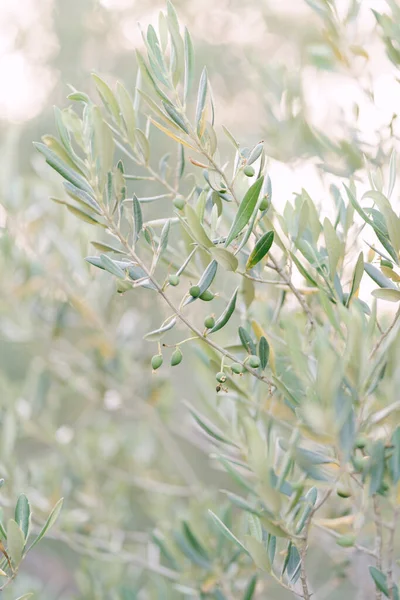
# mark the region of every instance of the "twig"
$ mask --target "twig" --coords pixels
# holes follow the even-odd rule
[[[397,323],[400,316],[400,308],[399,308],[392,323],[391,324],[388,328],[381,336],[373,348],[368,359],[371,360],[376,353],[379,349],[384,340],[385,340],[394,328]]]
[[[269,253],[269,258],[272,263],[271,267],[276,271],[285,282],[291,290],[299,302],[301,306],[306,314],[308,319],[311,326],[315,325],[314,317],[307,303],[302,295],[293,284],[289,276],[285,273],[284,269],[280,266],[276,259]]]
[[[314,526],[323,531],[331,536],[336,538],[340,538],[341,536],[340,534],[335,531],[328,528],[318,523],[314,522],[313,525]],[[358,551],[362,553],[366,554],[372,557],[376,558],[376,553],[368,548],[364,546],[357,544],[355,544],[351,547]]]

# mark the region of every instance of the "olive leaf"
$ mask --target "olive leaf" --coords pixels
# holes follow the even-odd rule
[[[232,241],[236,238],[250,220],[256,205],[264,179],[262,176],[251,186],[245,195],[240,205],[234,221],[225,242],[225,247],[229,246]]]
[[[248,260],[246,264],[246,270],[250,270],[257,264],[266,256],[270,249],[272,245],[274,237],[274,233],[275,232],[271,231],[264,234],[257,242],[253,250],[250,255]]]
[[[209,334],[214,333],[223,328],[227,324],[235,310],[238,291],[237,287],[231,298],[226,308],[219,318],[217,319],[213,328],[209,332]]]

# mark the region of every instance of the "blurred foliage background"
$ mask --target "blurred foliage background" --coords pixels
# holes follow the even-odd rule
[[[166,527],[189,514],[200,531],[205,527],[204,515],[226,475],[210,466],[201,437],[194,434],[181,401],[186,397],[195,405],[203,395],[214,394],[213,377],[185,357],[185,368],[152,376],[149,364],[150,350],[142,340],[144,333],[160,322],[159,315],[151,313],[146,293],[118,295],[109,276],[93,272],[81,258],[88,253],[91,230],[47,199],[59,191],[59,183],[33,151],[32,141],[54,130],[52,105],[66,106],[67,84],[87,91],[91,72],[96,70],[112,82],[120,77],[132,91],[136,76],[134,49],[142,46],[138,20],[145,26],[155,21],[164,2],[140,0],[1,0],[0,13],[0,121],[1,144],[0,183],[0,266],[2,277],[0,296],[0,476],[7,480],[0,497],[5,513],[21,491],[31,498],[36,528],[61,495],[66,499],[62,516],[50,539],[30,555],[19,578],[3,594],[10,599],[31,590],[42,600],[92,599],[177,598],[180,592],[167,585],[168,573],[149,572],[142,565],[158,564],[158,548],[148,536],[156,524]],[[383,163],[399,133],[396,115],[400,98],[395,65],[387,60],[372,10],[395,11],[396,2],[346,0],[337,2],[337,22],[328,22],[319,2],[296,0],[176,0],[175,7],[190,30],[196,46],[198,74],[206,63],[216,100],[217,118],[250,146],[263,139],[269,156],[276,208],[280,209],[303,186],[322,203],[334,176],[357,175],[365,153],[377,166]],[[351,581],[339,593],[356,598]],[[272,586],[268,597],[289,597]],[[325,557],[321,551],[314,561],[316,573]],[[160,137],[160,158],[168,142]]]

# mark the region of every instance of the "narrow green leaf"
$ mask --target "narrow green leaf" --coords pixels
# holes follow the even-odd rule
[[[380,288],[382,289],[377,289],[372,291],[372,295],[377,298],[380,299],[392,302],[399,302],[400,300],[400,291],[396,289],[386,288]]]
[[[240,326],[238,330],[240,340],[243,346],[248,353],[252,355],[256,355],[256,346],[253,340],[250,335],[244,328]]]
[[[107,252],[111,252],[119,254],[124,254],[124,252],[123,251],[119,249],[104,243],[96,241],[92,241],[90,242],[94,247],[95,248],[103,253]]]
[[[299,553],[295,545],[292,544],[289,551],[289,555],[286,568],[287,575],[290,583],[295,584],[299,576],[300,576],[301,560]]]
[[[364,269],[374,282],[382,288],[389,288],[397,290],[396,286],[390,279],[383,275],[381,271],[370,263],[364,263]]]
[[[389,180],[387,196],[389,199],[391,196],[395,185],[396,179],[396,165],[397,159],[396,150],[393,150],[391,155],[389,167]]]
[[[213,246],[213,242],[209,238],[206,233],[194,209],[188,204],[186,204],[185,209],[185,214],[188,226],[193,238],[201,245],[207,248],[211,248]]]
[[[143,337],[147,341],[152,341],[150,342],[158,341],[162,338],[165,333],[170,330],[175,326],[177,319],[176,317],[172,317],[166,324],[159,328],[150,332]]]
[[[249,221],[256,206],[264,178],[260,177],[249,189],[245,195],[240,205],[234,221],[226,239],[225,246],[226,248],[243,229]]]
[[[247,165],[251,165],[261,156],[264,146],[265,145],[261,142],[254,147],[250,153],[249,157],[247,159]]]
[[[389,591],[387,585],[387,579],[386,575],[376,568],[371,566],[369,569],[370,574],[373,579],[376,586],[381,592],[383,592],[386,597],[389,597]]]
[[[225,310],[217,320],[213,328],[209,332],[209,334],[214,333],[223,328],[227,324],[235,310],[238,291],[238,288],[236,288]]]
[[[347,305],[349,305],[351,299],[358,291],[363,274],[364,270],[364,263],[363,254],[361,251],[358,257],[353,276],[352,285],[350,293],[347,301]]]
[[[168,103],[172,102],[161,89],[156,82],[150,72],[147,65],[140,52],[136,50],[136,55],[139,67],[143,77],[147,82],[154,90],[161,99]]]
[[[231,446],[235,446],[232,440],[226,437],[216,425],[212,423],[202,415],[192,406],[187,402],[185,402],[192,416],[203,431],[209,436],[219,442],[227,444]]]
[[[241,543],[219,518],[216,514],[210,510],[208,511],[214,523],[218,529],[227,539],[235,544],[248,555],[248,552],[244,545]]]
[[[245,591],[243,598],[243,600],[253,600],[256,589],[257,583],[257,575],[254,575],[250,580]]]
[[[126,275],[125,271],[114,261],[105,254],[101,254],[100,259],[101,263],[105,270],[117,277],[117,278],[121,279],[125,279]]]
[[[136,120],[135,111],[133,105],[133,101],[129,93],[122,83],[118,81],[117,84],[117,89],[119,104],[121,111],[122,116],[125,126],[127,137],[132,147],[134,146],[135,142],[135,138]]]
[[[89,214],[82,210],[78,208],[67,203],[64,203],[69,211],[75,216],[81,220],[92,225],[102,225],[98,220]]]
[[[263,533],[261,524],[260,520],[256,515],[252,514],[248,514],[247,519],[251,536],[261,542],[263,541]]]
[[[30,551],[44,536],[47,532],[56,522],[61,511],[63,502],[63,498],[61,498],[56,504],[50,514],[47,520],[42,529],[36,538],[32,543],[28,551]]]
[[[39,152],[45,157],[47,163],[65,179],[80,189],[86,191],[88,194],[93,195],[93,191],[89,184],[75,171],[70,167],[49,148],[44,144],[35,142],[34,145]]]
[[[235,148],[236,150],[239,149],[239,144],[234,137],[230,131],[224,126],[222,126],[222,128],[225,134],[228,139],[232,144]]]
[[[227,250],[223,248],[210,248],[210,253],[221,266],[227,270],[235,272],[238,266],[238,259],[232,253]]]
[[[200,138],[202,137],[204,131],[205,121],[205,112],[207,95],[208,85],[208,80],[206,68],[204,68],[201,75],[200,80],[197,99],[196,116],[195,120],[197,133]]]
[[[251,536],[247,535],[243,537],[245,541],[245,546],[248,552],[251,556],[254,562],[258,568],[264,571],[269,572],[271,569],[271,567],[268,554],[266,549],[262,542]]]
[[[270,350],[269,345],[267,340],[263,335],[260,339],[259,344],[259,355],[261,366],[263,370],[265,369],[268,363]]]
[[[163,105],[165,110],[169,116],[181,130],[183,130],[186,134],[190,134],[187,126],[183,118],[175,108],[175,107],[170,104],[163,102]]]
[[[272,245],[274,237],[274,233],[275,232],[271,231],[264,234],[257,242],[253,250],[250,255],[248,260],[246,264],[246,270],[250,270],[257,264],[266,256],[270,249]]]
[[[101,98],[106,108],[110,113],[118,124],[120,123],[120,112],[118,103],[113,92],[106,82],[100,77],[96,74],[92,72],[92,77]]]
[[[143,222],[143,218],[140,203],[137,198],[136,194],[134,194],[133,197],[133,205],[134,227],[134,237],[135,243],[139,237],[141,230],[142,232]]]
[[[191,37],[189,31],[185,28],[184,38],[185,54],[185,65],[184,88],[184,103],[186,103],[193,82],[194,72],[194,51],[192,42]]]
[[[17,568],[21,561],[25,544],[25,539],[24,534],[19,526],[15,520],[9,519],[7,526],[7,546],[8,552],[11,557],[13,564]]]
[[[67,152],[58,139],[51,135],[43,135],[42,138],[42,142],[64,162],[68,166],[79,175],[85,177],[86,169],[81,169],[72,157]]]
[[[135,134],[136,146],[138,149],[144,160],[145,164],[148,164],[150,157],[150,145],[148,140],[144,132],[140,129],[135,129]]]
[[[331,279],[332,277],[332,280],[336,272],[337,266],[341,256],[342,252],[342,244],[339,239],[335,229],[329,219],[325,217],[323,224],[323,228],[325,240],[326,248],[328,253]]]
[[[95,211],[99,215],[103,214],[102,213],[101,209],[94,197],[67,181],[64,182],[64,187],[66,191],[70,197],[78,202],[83,204],[85,207]]]
[[[17,600],[27,600],[33,596],[34,594],[31,592],[27,592],[29,593],[24,594],[16,599]]]
[[[218,265],[216,261],[212,260],[206,268],[197,285],[199,286],[200,290],[199,296],[208,290],[214,279],[217,271]]]
[[[22,531],[24,535],[25,541],[27,538],[29,533],[31,514],[31,510],[29,502],[25,494],[21,494],[18,499],[15,510],[15,520],[18,525]]]

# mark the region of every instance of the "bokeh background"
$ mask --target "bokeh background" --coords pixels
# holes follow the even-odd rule
[[[162,574],[148,573],[141,563],[158,565],[158,551],[148,534],[155,527],[167,527],[186,512],[199,521],[226,477],[210,466],[202,439],[195,436],[181,401],[186,398],[194,403],[214,389],[206,369],[185,356],[185,368],[152,376],[149,361],[152,351],[141,338],[161,320],[150,294],[117,295],[111,277],[91,270],[83,259],[89,252],[90,228],[49,201],[49,196],[60,194],[59,183],[31,146],[46,133],[55,133],[52,105],[67,107],[68,84],[91,94],[90,72],[97,71],[111,84],[120,78],[132,92],[138,72],[133,51],[143,45],[139,25],[156,24],[163,2],[139,0],[0,0],[0,476],[7,480],[0,496],[0,503],[6,514],[21,491],[28,494],[34,509],[36,528],[59,497],[65,497],[65,508],[51,539],[43,543],[27,560],[22,573],[3,595],[7,600],[32,590],[40,600],[71,599],[179,598],[181,594],[167,585]],[[331,32],[305,0],[175,0],[176,10],[191,32],[195,44],[197,76],[206,63],[215,96],[217,125],[225,124],[239,140],[249,146],[263,139],[267,149],[275,203],[279,210],[303,187],[323,205],[331,183],[358,171],[365,154],[379,166],[400,134],[396,116],[400,103],[396,68],[387,60],[371,9],[387,10],[386,0],[336,1],[341,28]],[[325,597],[356,597],[358,572],[356,564],[353,578],[338,591],[328,589]],[[314,570],[317,574],[324,562],[324,553],[314,557]],[[286,598],[285,593],[271,586],[270,598]],[[162,137],[157,152],[160,158],[168,146]]]

